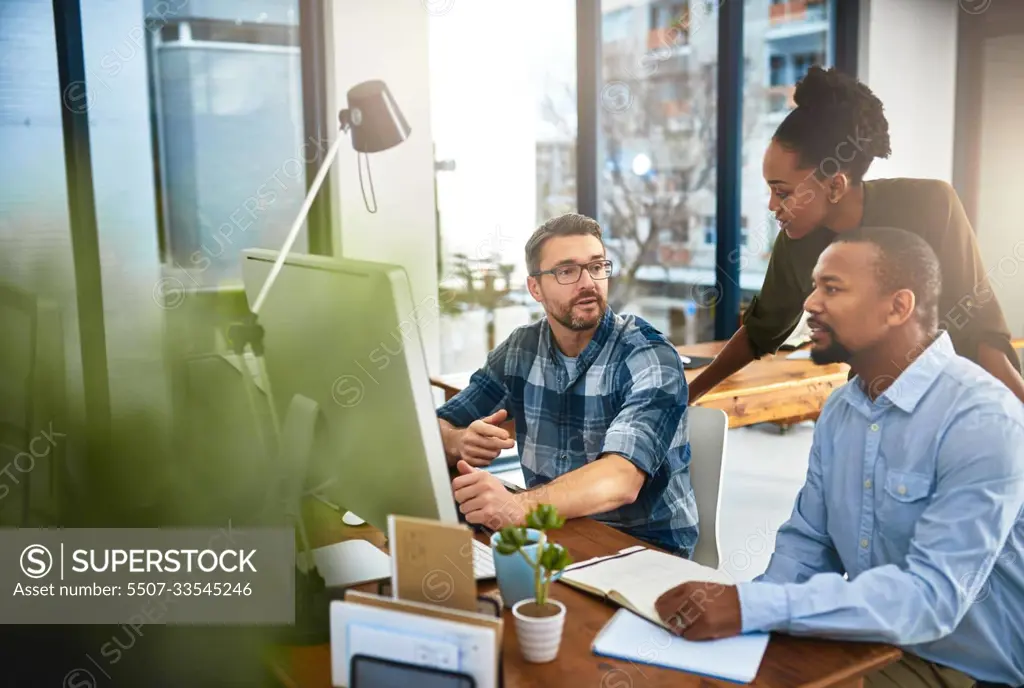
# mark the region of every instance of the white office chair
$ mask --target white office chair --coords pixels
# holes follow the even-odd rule
[[[699,536],[692,559],[703,565],[718,569],[721,558],[719,543],[719,522],[722,482],[725,471],[728,416],[723,410],[696,406],[689,406],[688,411],[689,440],[691,451],[690,474],[692,487],[694,491],[699,520]]]

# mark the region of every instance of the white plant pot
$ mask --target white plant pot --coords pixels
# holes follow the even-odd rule
[[[557,657],[562,637],[566,612],[565,606],[560,602],[549,598],[546,603],[558,607],[558,613],[547,617],[538,617],[528,616],[522,613],[522,607],[536,603],[535,599],[531,598],[516,603],[512,608],[520,650],[524,659],[532,663],[543,663],[552,661]]]

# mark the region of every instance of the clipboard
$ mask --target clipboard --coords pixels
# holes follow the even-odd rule
[[[494,629],[496,642],[496,656],[500,657],[503,638],[503,618],[499,615],[495,616],[486,613],[472,612],[446,608],[426,603],[399,599],[353,590],[348,590],[344,598],[346,602],[410,613],[423,615],[435,618]],[[489,598],[482,598],[492,602]]]
[[[492,686],[500,683],[501,665],[497,639],[499,619],[428,605],[393,599],[357,600],[356,591],[350,591],[351,599],[332,601],[330,606],[331,660],[332,686],[350,686],[352,658],[360,655],[437,668],[452,672],[468,674],[480,685]]]
[[[487,616],[491,616],[502,618],[503,606],[500,597],[495,597],[488,594],[479,594],[477,600],[476,613]],[[391,599],[399,599],[394,597],[390,581],[383,580],[378,582],[376,596]]]
[[[431,520],[392,514],[388,518],[388,537],[391,555],[391,579],[393,595],[403,600],[416,601],[471,612],[476,612],[477,590],[473,567],[472,531],[465,525],[447,524]]]

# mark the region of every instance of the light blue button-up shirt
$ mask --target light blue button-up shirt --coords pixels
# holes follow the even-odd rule
[[[1024,680],[1024,405],[1000,382],[971,361],[956,355],[945,331],[872,403],[857,377],[832,394],[825,405],[815,428],[806,482],[798,496],[791,518],[778,532],[775,551],[765,575],[738,586],[744,632],[773,630],[793,634],[894,644],[929,661],[955,668],[978,680],[1021,685]]]

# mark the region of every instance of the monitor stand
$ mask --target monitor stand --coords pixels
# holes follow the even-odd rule
[[[282,425],[279,464],[285,474],[283,480],[286,515],[298,530],[302,541],[302,551],[297,557],[297,567],[300,573],[322,578],[325,586],[330,589],[340,589],[391,577],[391,557],[364,539],[354,539],[312,549],[301,511],[304,488],[318,431],[322,429],[323,416],[317,403],[301,395],[294,395]],[[314,491],[310,494],[325,503],[331,504]]]
[[[315,568],[323,579],[327,589],[340,589],[391,578],[391,557],[366,540],[352,539],[317,548],[312,551]]]

